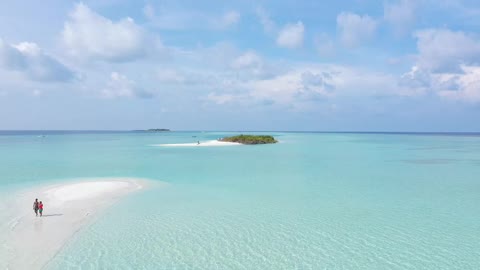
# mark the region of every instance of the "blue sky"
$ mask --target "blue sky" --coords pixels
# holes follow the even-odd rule
[[[0,129],[122,129],[167,128],[178,130],[267,130],[374,131],[480,131],[480,3],[476,1],[448,0],[322,1],[153,1],[103,0],[78,2],[61,0],[41,1],[26,1],[0,2]]]

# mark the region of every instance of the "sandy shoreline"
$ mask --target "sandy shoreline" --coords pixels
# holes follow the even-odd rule
[[[51,185],[32,190],[21,192],[10,206],[15,215],[9,222],[9,230],[5,247],[7,251],[7,269],[39,269],[46,265],[75,233],[94,220],[97,214],[109,207],[126,195],[146,188],[153,183],[145,179],[127,178],[95,178],[61,184]],[[43,217],[36,217],[32,209],[32,205],[35,198],[42,200],[45,206]]]
[[[211,140],[209,141],[200,141],[200,144],[197,143],[199,142],[187,143],[167,144],[156,144],[152,146],[171,147],[201,147],[220,146],[234,146],[241,145],[243,144],[232,142],[224,142],[216,140]]]

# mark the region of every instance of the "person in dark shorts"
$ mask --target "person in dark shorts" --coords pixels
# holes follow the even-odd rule
[[[36,215],[37,216],[38,216],[39,204],[38,199],[35,199],[34,203],[33,204],[33,209]]]
[[[38,205],[40,215],[42,218],[43,210],[43,203],[41,200]]]

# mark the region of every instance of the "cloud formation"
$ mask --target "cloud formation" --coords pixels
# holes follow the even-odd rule
[[[465,65],[480,64],[480,37],[476,35],[460,31],[454,31],[446,29],[427,29],[416,32],[418,56],[417,55],[418,66],[429,70],[433,72],[462,72],[461,65]]]
[[[305,28],[304,27],[303,22],[299,21],[297,23],[291,24],[287,24],[282,28],[278,34],[276,42],[281,47],[292,49],[301,47],[303,45]]]
[[[80,2],[69,15],[69,19],[65,22],[63,30],[61,34],[62,40],[68,51],[68,53],[76,57],[83,58],[98,59],[106,61],[127,61],[136,59],[145,56],[149,46],[157,46],[156,41],[150,40],[146,33],[140,26],[135,23],[133,19],[128,17],[115,22],[96,13]]]
[[[464,101],[474,103],[480,102],[480,59],[480,38],[476,35],[467,32],[444,29],[427,29],[415,32],[417,40],[417,53],[414,65],[409,72],[404,73],[400,78],[399,83],[401,87],[408,88],[419,93],[431,93],[446,98]]]
[[[140,2],[130,1],[124,5],[101,5],[90,2],[83,4],[72,4],[65,14],[65,5],[53,7],[46,16],[36,12],[40,4],[25,6],[31,16],[19,23],[16,14],[28,14],[13,4],[12,10],[0,9],[4,35],[10,42],[0,42],[0,94],[9,91],[8,99],[42,95],[41,102],[53,102],[53,98],[72,102],[89,94],[113,100],[91,101],[106,104],[122,103],[137,107],[138,102],[126,99],[156,97],[155,102],[143,102],[154,113],[160,104],[168,104],[171,110],[218,110],[218,116],[230,110],[273,110],[287,112],[292,108],[302,112],[329,104],[337,104],[339,111],[348,106],[351,114],[344,117],[354,117],[361,109],[350,108],[352,104],[363,109],[381,104],[388,113],[396,114],[397,110],[388,107],[395,103],[414,103],[418,106],[460,108],[470,102],[479,103],[480,32],[475,30],[479,22],[476,3],[462,3],[462,9],[452,6],[458,0],[420,0],[387,0],[365,5],[365,1],[352,0],[347,3],[334,3],[327,9],[321,9],[319,1],[273,2],[252,11],[252,6],[241,1],[235,1],[220,5],[214,1],[196,2],[180,5],[175,1],[167,0],[160,3],[154,1]],[[165,38],[165,48],[158,39],[157,33]],[[36,43],[23,42],[26,36]],[[64,88],[69,94],[59,94]],[[413,30],[420,25],[425,28]],[[470,12],[468,16],[460,11]]]
[[[29,79],[34,81],[55,82],[66,82],[74,79],[75,75],[73,71],[69,68],[53,57],[45,53],[37,44],[29,42],[23,42],[15,45],[9,44],[0,39],[0,66],[7,70],[19,72]]]
[[[231,64],[232,68],[237,69],[242,69],[247,68],[258,67],[262,65],[262,60],[260,56],[253,51],[247,51],[234,59]]]
[[[106,98],[119,98],[123,97],[130,98],[134,97],[141,98],[152,98],[153,94],[144,90],[138,86],[135,82],[127,78],[126,76],[116,72],[112,72],[110,75],[110,78],[105,88],[101,92],[102,96]]]
[[[465,66],[462,68],[464,73],[459,75],[459,74],[451,75],[453,74],[444,74],[439,77],[439,81],[440,80],[446,81],[449,88],[444,89],[440,88],[439,94],[440,96],[452,99],[459,100],[471,103],[480,103],[480,66]]]
[[[329,71],[306,67],[304,68],[298,68],[267,78],[261,78],[244,81],[234,81],[230,88],[234,90],[224,93],[209,93],[206,99],[216,104],[221,105],[232,103],[242,104],[246,106],[253,104],[259,104],[293,108],[299,109],[307,103],[315,102],[332,96],[335,89],[333,76]]]
[[[447,72],[441,73],[432,73],[427,70],[414,66],[410,71],[401,76],[400,81],[400,86],[404,87],[410,90],[411,93],[422,94],[430,93],[444,98],[462,101],[472,103],[480,103],[480,66],[461,66],[461,73],[456,72],[452,73]]]
[[[343,45],[350,48],[358,46],[367,41],[371,39],[374,35],[377,27],[377,23],[374,19],[367,15],[360,16],[354,13],[348,12],[341,12],[337,17],[337,27],[340,37],[340,39]]]
[[[431,74],[426,70],[422,69],[417,66],[413,66],[410,71],[406,73],[401,76],[399,82],[400,86],[404,87],[413,88],[417,88],[428,89],[431,85]]]

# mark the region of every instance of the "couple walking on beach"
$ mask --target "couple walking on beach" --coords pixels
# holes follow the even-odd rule
[[[42,201],[38,201],[38,199],[36,198],[33,204],[33,209],[37,217],[39,213],[41,217],[43,213],[43,203]]]

